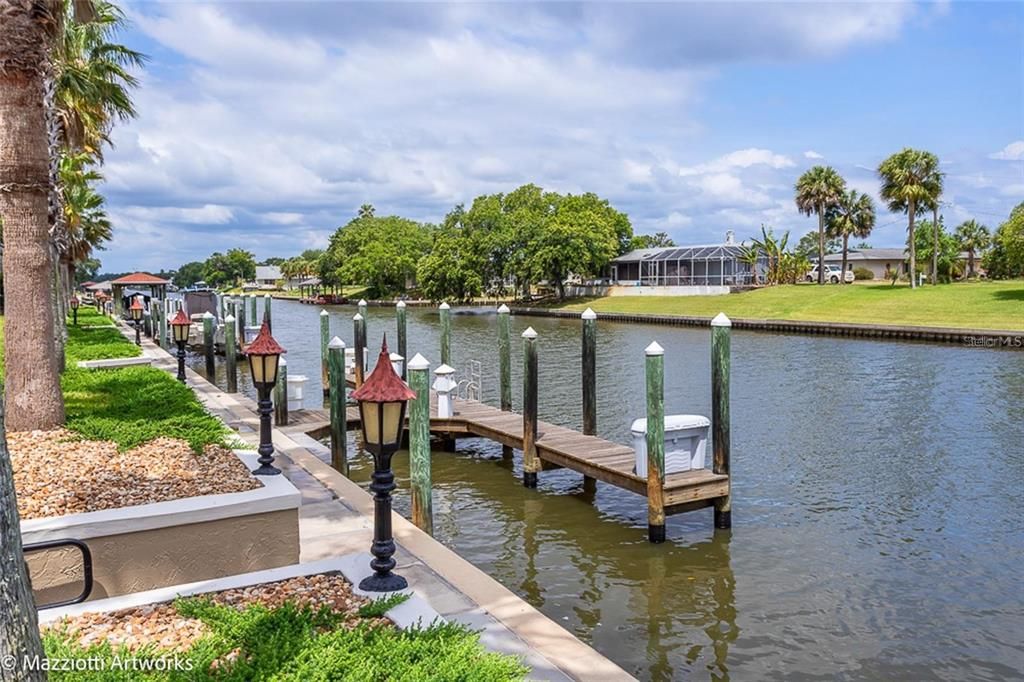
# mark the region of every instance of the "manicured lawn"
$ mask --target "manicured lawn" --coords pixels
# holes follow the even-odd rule
[[[791,285],[764,288],[748,292],[720,296],[664,297],[653,296],[615,297],[572,301],[563,308],[583,311],[588,305],[598,312],[612,312],[711,317],[721,312],[736,318],[793,320],[1016,330],[1024,330],[1024,280],[1009,281],[959,283],[912,289],[905,285],[893,287],[886,283],[859,284],[843,286]]]

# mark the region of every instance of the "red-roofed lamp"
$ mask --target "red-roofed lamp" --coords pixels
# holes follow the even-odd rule
[[[77,296],[73,295],[70,299],[69,303],[72,311],[73,319],[73,324],[77,327],[77,311],[79,307],[80,302]]]
[[[281,471],[272,465],[274,460],[270,418],[272,410],[270,394],[277,381],[280,354],[287,352],[272,338],[268,324],[264,321],[258,335],[245,351],[249,362],[253,383],[258,393],[258,411],[260,419],[260,444],[258,448],[260,467],[252,472],[257,475],[279,475]]]
[[[185,346],[189,337],[189,331],[192,323],[190,318],[185,313],[183,309],[179,309],[176,315],[170,322],[172,328],[173,338],[178,348],[177,354],[178,368],[177,378],[181,383],[186,383],[185,366],[185,358],[186,360]]]
[[[141,345],[140,335],[141,325],[144,309],[140,300],[135,296],[129,309],[135,327],[136,337],[135,341],[137,346]]]
[[[373,453],[375,466],[370,489],[374,494],[375,507],[374,524],[374,540],[371,546],[373,574],[360,582],[359,589],[376,592],[385,592],[405,589],[408,585],[403,577],[393,574],[395,545],[392,537],[391,518],[391,494],[395,487],[391,463],[392,456],[400,447],[407,401],[417,396],[397,374],[391,362],[385,336],[377,363],[373,371],[360,388],[353,392],[352,397],[359,402],[361,428],[364,448]]]

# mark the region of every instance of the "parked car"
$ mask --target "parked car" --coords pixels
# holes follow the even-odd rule
[[[839,283],[841,276],[847,284],[854,282],[855,278],[853,272],[848,269],[844,274],[840,267],[832,264],[825,264],[825,269],[824,278],[827,283]],[[816,282],[818,279],[818,266],[814,265],[806,277],[806,282]]]

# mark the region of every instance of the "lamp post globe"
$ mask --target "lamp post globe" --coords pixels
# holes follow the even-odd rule
[[[140,333],[141,327],[141,321],[143,316],[144,308],[138,297],[134,297],[131,305],[129,309],[135,328],[135,342],[137,346],[141,345]]]
[[[185,368],[185,346],[188,340],[191,324],[191,320],[185,313],[183,309],[179,309],[176,315],[170,322],[172,329],[173,339],[177,346],[177,355],[178,369],[177,378],[181,383],[186,383]]]
[[[361,581],[359,589],[375,592],[403,590],[409,585],[404,578],[393,573],[395,548],[391,524],[391,495],[396,486],[391,468],[392,455],[399,449],[404,428],[404,421],[407,401],[417,396],[398,375],[390,359],[385,337],[377,363],[373,371],[360,388],[351,395],[359,404],[361,429],[364,448],[373,455],[375,465],[370,490],[374,495],[375,510],[374,519],[374,539],[371,546],[373,574]]]
[[[245,350],[253,382],[258,394],[258,412],[260,420],[260,443],[258,449],[260,466],[252,472],[256,475],[277,475],[282,472],[272,465],[274,460],[271,427],[271,415],[272,411],[271,392],[277,382],[280,356],[286,352],[271,336],[269,325],[264,321],[256,338]]]

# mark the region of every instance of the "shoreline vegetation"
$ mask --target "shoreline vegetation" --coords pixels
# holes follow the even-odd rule
[[[719,296],[622,296],[579,299],[549,307],[560,310],[581,311],[589,307],[599,313],[615,313],[712,317],[722,312],[732,318],[768,319],[772,320],[938,327],[1024,331],[1024,286],[1018,281],[960,283],[913,289],[905,285],[892,287],[888,284],[861,284],[846,286],[783,285]]]

